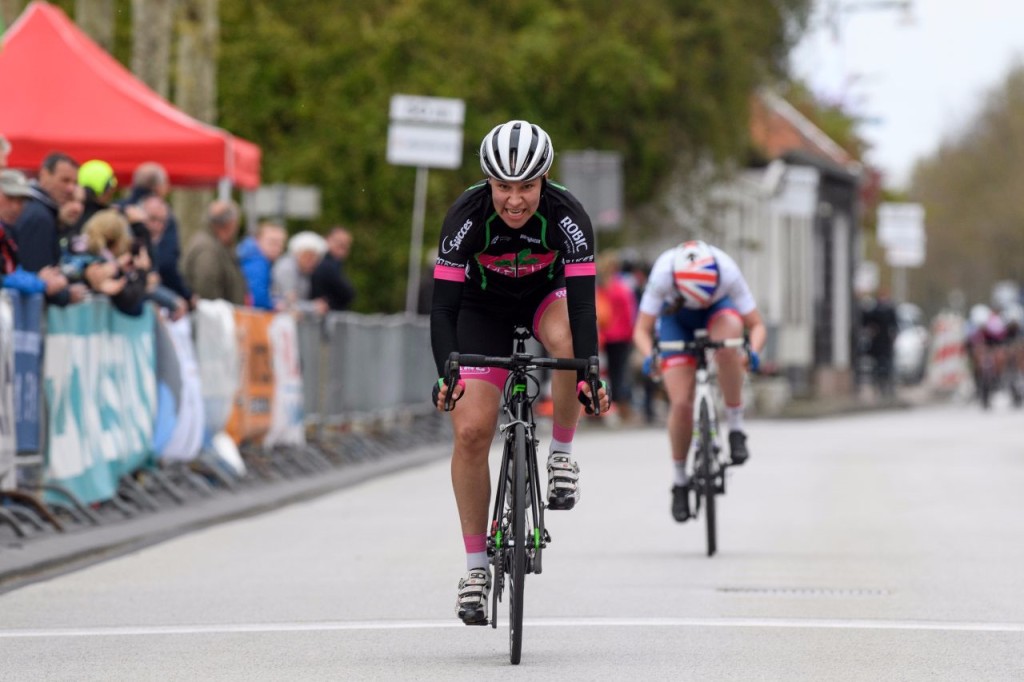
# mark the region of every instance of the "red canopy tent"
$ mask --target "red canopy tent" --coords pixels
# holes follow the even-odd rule
[[[260,183],[260,147],[211,125],[197,121],[164,100],[83,33],[59,8],[39,0],[32,2],[4,35],[0,58],[0,92],[4,93],[0,113],[0,131],[13,146],[8,166],[35,171],[49,152],[61,150],[81,162],[95,158],[110,162],[123,186],[130,181],[133,170],[144,161],[159,161],[168,171],[172,184],[183,186],[212,186],[226,180],[243,189],[255,189]]]

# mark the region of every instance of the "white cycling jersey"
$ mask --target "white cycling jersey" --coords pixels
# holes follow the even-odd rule
[[[713,245],[709,245],[718,265],[719,273],[719,284],[707,307],[729,296],[738,313],[745,315],[756,309],[756,302],[736,262],[726,253]],[[656,316],[660,315],[665,305],[675,302],[679,295],[676,290],[673,274],[673,258],[677,246],[660,254],[652,268],[639,307],[641,312]]]

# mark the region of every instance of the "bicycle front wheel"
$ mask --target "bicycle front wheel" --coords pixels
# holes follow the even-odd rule
[[[700,407],[698,418],[698,431],[700,439],[700,446],[697,453],[698,477],[700,481],[697,492],[702,496],[706,523],[707,549],[707,556],[713,556],[717,550],[715,496],[716,492],[714,458],[711,429],[711,422],[707,403],[702,401]]]
[[[514,453],[512,483],[511,564],[509,573],[510,643],[510,659],[512,664],[519,664],[521,657],[524,602],[524,583],[526,570],[528,541],[525,531],[525,521],[527,501],[526,488],[526,473],[527,469],[526,452],[526,430],[522,424],[516,424],[513,431]]]

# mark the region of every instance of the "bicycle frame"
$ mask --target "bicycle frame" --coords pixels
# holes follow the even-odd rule
[[[498,428],[504,439],[503,454],[497,482],[487,541],[488,551],[494,569],[491,624],[496,629],[498,608],[508,577],[510,613],[510,660],[514,665],[520,662],[522,637],[524,578],[527,573],[542,573],[542,551],[551,539],[544,526],[544,504],[542,500],[532,403],[540,394],[540,382],[529,372],[542,368],[561,370],[584,371],[593,396],[595,413],[599,413],[598,388],[600,379],[597,356],[586,360],[546,358],[525,353],[525,341],[531,336],[527,329],[517,328],[514,335],[514,352],[509,358],[452,353],[445,366],[445,381],[448,386],[457,386],[460,366],[497,367],[510,370],[504,389],[504,421]],[[450,392],[444,408],[452,408]],[[528,489],[529,500],[524,499]]]
[[[719,341],[711,340],[706,329],[695,330],[693,341],[657,342],[656,352],[671,350],[695,353],[696,367],[694,387],[693,434],[689,463],[691,486],[696,495],[695,516],[699,517],[702,510],[706,521],[708,557],[714,555],[717,550],[717,533],[715,496],[725,492],[725,472],[729,464],[718,457],[722,450],[718,426],[718,402],[715,382],[712,381],[711,362],[708,357],[710,351],[726,348],[750,348],[746,337]]]

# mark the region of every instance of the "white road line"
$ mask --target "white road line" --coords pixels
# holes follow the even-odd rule
[[[532,627],[645,627],[660,628],[669,627],[811,629],[883,630],[969,632],[1024,633],[1024,623],[1002,623],[913,620],[866,620],[735,618],[710,619],[688,618],[550,618],[546,619],[527,619],[525,625]],[[315,632],[355,630],[360,631],[416,629],[465,628],[462,623],[452,619],[441,621],[330,621],[295,623],[125,626],[85,628],[20,629],[0,630],[0,639],[79,637],[104,637],[211,634]]]

